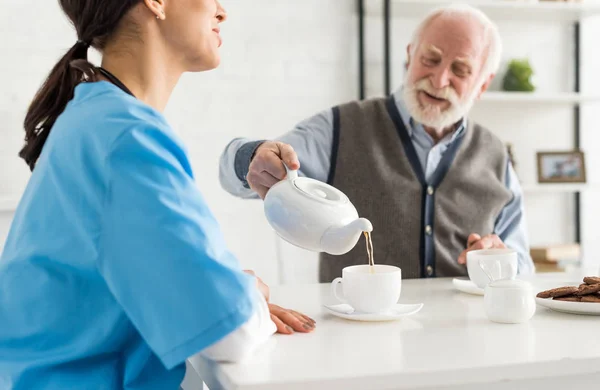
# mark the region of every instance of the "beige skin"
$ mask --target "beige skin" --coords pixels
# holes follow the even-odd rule
[[[433,19],[423,32],[418,46],[414,51],[414,62],[411,56],[412,48],[410,44],[407,48],[408,60],[408,72],[407,83],[412,84],[420,80],[428,79],[435,90],[441,90],[450,87],[461,101],[466,99],[477,89],[477,99],[486,90],[493,79],[494,75],[490,75],[480,86],[481,71],[487,55],[483,28],[480,24],[470,18],[462,17],[440,17]],[[450,107],[450,102],[444,99],[438,99],[421,90],[417,96],[422,108],[429,106],[443,110]],[[445,136],[455,130],[454,126],[438,129],[425,126],[424,128],[437,144]]]
[[[219,34],[220,24],[227,19],[227,14],[217,0],[145,0],[134,7],[126,16],[103,52],[102,66],[112,73],[126,85],[138,99],[160,111],[164,110],[172,92],[183,72],[200,72],[216,68],[220,62],[219,48],[222,41]],[[269,303],[271,317],[280,333],[308,332],[314,330],[315,321],[300,313],[282,308]],[[269,288],[257,277],[257,286],[268,301],[269,297]]]
[[[423,31],[421,38],[413,53],[411,45],[407,46],[408,58],[408,75],[407,82],[411,84],[423,79],[429,79],[433,88],[440,90],[449,87],[453,89],[461,101],[476,91],[477,99],[487,89],[493,78],[493,74],[481,81],[482,69],[487,55],[483,28],[477,21],[460,16],[440,17],[433,20]],[[285,179],[286,173],[283,162],[291,169],[300,169],[300,164],[296,154],[291,146],[283,143],[270,141],[264,143],[258,148],[250,164],[247,180],[251,188],[263,199],[270,188],[279,181]],[[497,248],[505,248],[504,242],[496,235],[488,235],[483,237],[473,232],[469,237],[465,249],[457,259],[460,264],[466,264],[466,253],[471,250]],[[443,111],[452,104],[447,100],[436,98],[422,91],[417,94],[421,107],[433,106]],[[455,130],[455,125],[440,129],[424,127],[436,143]]]

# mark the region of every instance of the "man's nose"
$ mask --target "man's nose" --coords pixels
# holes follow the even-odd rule
[[[449,86],[450,80],[450,70],[446,68],[442,68],[442,69],[437,70],[432,74],[431,79],[432,86],[437,89],[442,89],[448,86]]]

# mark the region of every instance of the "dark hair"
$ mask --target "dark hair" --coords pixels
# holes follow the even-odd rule
[[[72,23],[77,33],[78,41],[59,61],[54,67],[41,87],[36,94],[28,109],[24,122],[25,134],[25,144],[19,154],[33,171],[45,142],[55,122],[73,96],[75,87],[83,81],[97,81],[96,68],[87,59],[87,53],[89,45],[102,50],[129,10],[142,0],[59,0],[60,6]]]

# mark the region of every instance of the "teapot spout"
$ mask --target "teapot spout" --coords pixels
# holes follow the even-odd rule
[[[354,221],[348,225],[347,226],[354,229],[358,229],[359,234],[365,232],[369,232],[369,233],[373,231],[373,227],[371,223],[368,219],[364,218],[358,218],[358,219]]]
[[[321,238],[321,245],[324,252],[334,255],[341,255],[350,251],[357,243],[363,232],[373,232],[373,227],[370,221],[364,218],[359,218],[346,225],[327,229]]]

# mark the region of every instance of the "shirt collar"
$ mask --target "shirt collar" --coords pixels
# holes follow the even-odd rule
[[[409,113],[403,98],[403,87],[401,87],[393,93],[393,97],[398,110],[404,124],[411,138],[412,138],[414,132],[425,133],[429,138],[430,136],[426,132],[421,124],[412,118]],[[444,138],[443,142],[453,143],[458,137],[462,135],[467,127],[467,118],[463,117],[456,131]]]

